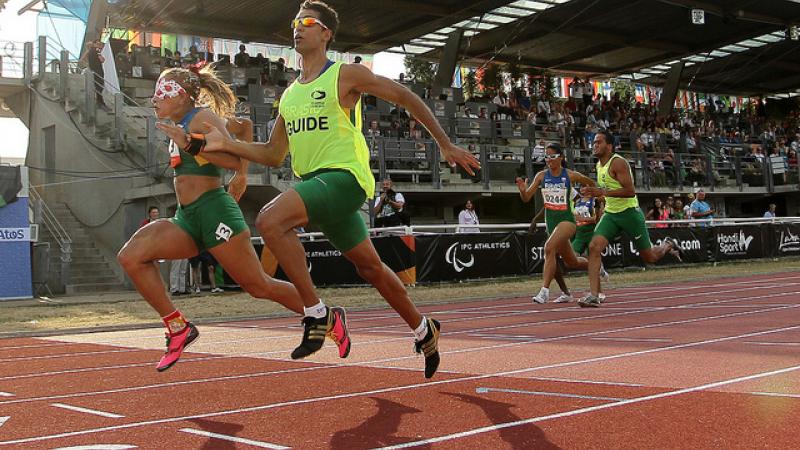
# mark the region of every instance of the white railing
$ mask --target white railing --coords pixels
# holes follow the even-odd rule
[[[458,233],[461,228],[465,228],[485,230],[528,230],[531,223],[515,223],[513,224],[488,224],[472,225],[444,224],[401,226],[377,228],[370,228],[369,232],[371,236],[379,234],[386,235],[426,235],[433,234],[452,232]],[[776,218],[725,218],[657,221],[646,221],[647,225],[665,224],[672,225],[690,225],[707,224],[714,226],[749,224],[751,225],[779,223],[800,223],[800,217],[778,217]],[[319,232],[298,233],[299,238],[312,241],[325,238],[323,233]],[[255,244],[263,244],[263,240],[259,237],[252,237],[251,242]],[[544,222],[536,224],[537,228],[545,228]]]

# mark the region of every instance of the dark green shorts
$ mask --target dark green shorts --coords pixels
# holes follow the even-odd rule
[[[179,205],[175,215],[170,220],[190,235],[201,253],[204,249],[210,249],[249,229],[237,202],[221,187],[203,193],[198,199],[188,205]]]
[[[626,233],[634,243],[636,249],[640,251],[648,249],[652,247],[645,221],[645,218],[640,208],[636,207],[632,207],[617,213],[613,213],[605,212],[596,226],[595,231],[595,235],[601,235],[611,242],[622,232]]]
[[[576,223],[574,215],[570,209],[563,211],[545,210],[545,218],[546,228],[548,235],[552,234],[558,224],[562,222],[567,222]]]
[[[572,248],[576,255],[580,255],[584,253],[588,248],[591,241],[594,235],[594,225],[585,225],[578,227],[575,235],[571,242]]]
[[[310,225],[317,225],[334,247],[343,252],[347,252],[368,238],[368,232],[365,222],[360,214],[360,210],[366,199],[366,194],[352,174],[343,170],[322,170],[303,176],[303,181],[294,186],[295,191],[299,194],[305,205]]]

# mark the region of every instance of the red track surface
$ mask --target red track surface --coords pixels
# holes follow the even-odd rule
[[[535,305],[525,298],[488,300],[422,308],[443,322],[442,366],[433,381],[422,378],[420,357],[411,353],[411,334],[392,310],[349,313],[354,345],[350,358],[339,361],[330,345],[310,360],[299,362],[286,359],[301,334],[295,319],[262,320],[201,327],[201,339],[177,366],[162,374],[154,370],[163,340],[160,329],[40,339],[7,339],[0,341],[0,448],[51,449],[85,445],[112,444],[143,448],[370,448],[396,446],[451,448],[800,448],[800,273],[612,290],[601,309],[580,309],[574,304]]]

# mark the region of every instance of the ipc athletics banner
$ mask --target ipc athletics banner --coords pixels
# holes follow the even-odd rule
[[[303,242],[309,271],[316,286],[365,284],[364,280],[359,276],[354,267],[345,257],[326,240]],[[371,239],[382,261],[395,272],[404,284],[416,284],[415,253],[415,240],[413,236],[387,236]],[[267,274],[279,279],[288,280],[287,276],[280,267],[274,255],[264,245],[260,244],[255,247],[261,258],[262,266]]]
[[[536,275],[542,273],[544,260],[544,248],[547,236],[541,229],[532,234],[519,231],[510,232],[376,237],[372,241],[381,258],[405,283],[450,281],[524,275]],[[648,230],[653,246],[660,245],[667,236],[676,239],[683,250],[683,263],[671,255],[665,256],[657,265],[676,265],[729,260],[800,255],[800,224],[776,224],[759,225],[735,225],[706,228],[696,227],[682,227]],[[365,284],[349,261],[325,240],[303,242],[308,262],[308,269],[316,285],[323,286]],[[611,242],[603,253],[603,264],[608,268],[643,267],[644,263],[629,237],[623,235]],[[273,256],[259,244],[258,249],[266,273],[282,279],[287,279]]]

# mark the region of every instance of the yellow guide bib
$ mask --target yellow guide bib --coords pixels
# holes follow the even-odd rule
[[[598,186],[607,190],[612,190],[621,189],[622,185],[608,173],[611,164],[615,158],[623,158],[617,154],[613,154],[611,158],[603,166],[598,160],[596,167]],[[605,212],[614,213],[618,213],[630,208],[639,207],[638,198],[635,196],[630,198],[614,197],[605,197],[606,204],[605,208]]]
[[[324,169],[342,169],[351,173],[369,198],[374,197],[375,181],[369,165],[370,156],[368,146],[361,130],[361,104],[360,99],[353,110],[341,108],[338,87],[341,62],[335,62],[316,79],[305,84],[296,80],[283,92],[278,111],[285,121],[292,167],[296,175],[300,177]]]

